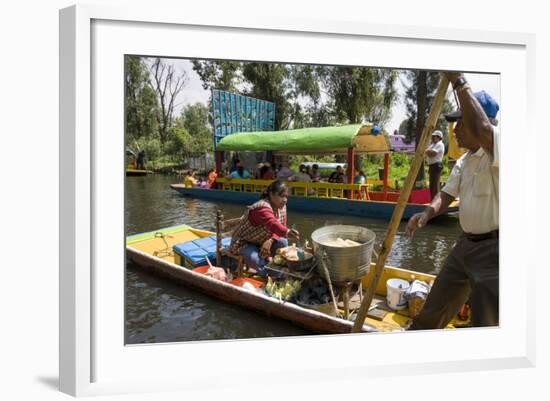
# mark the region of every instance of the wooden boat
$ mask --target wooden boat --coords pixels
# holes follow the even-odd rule
[[[388,192],[385,200],[373,200],[377,195],[370,194],[371,199],[347,199],[345,195],[346,191],[354,190],[360,193],[362,185],[354,184],[310,183],[289,182],[292,193],[289,197],[288,206],[289,210],[308,212],[328,213],[385,219],[390,220],[398,197],[398,193]],[[208,189],[196,187],[187,187],[183,184],[171,184],[171,188],[184,196],[194,198],[215,201],[222,201],[250,205],[259,199],[259,193],[271,182],[263,180],[229,180],[221,178],[217,180],[222,189]],[[402,219],[408,219],[414,214],[424,210],[428,203],[412,202],[407,204]],[[458,201],[455,201],[448,209],[446,214],[458,212]],[[320,191],[325,191],[322,197]]]
[[[148,172],[147,170],[143,170],[131,168],[127,168],[126,171],[126,176],[144,176],[148,174]]]
[[[335,317],[317,310],[282,301],[264,294],[247,290],[239,286],[210,278],[178,263],[178,255],[173,252],[172,247],[176,244],[182,243],[213,235],[211,232],[195,229],[186,225],[172,227],[127,237],[126,250],[128,259],[147,270],[165,277],[170,280],[193,288],[218,299],[278,318],[283,319],[316,333],[350,333],[353,325],[352,321],[339,317]],[[409,321],[407,311],[397,312],[391,311],[385,308],[386,280],[390,278],[401,278],[411,282],[413,278],[430,282],[435,278],[431,275],[387,266],[376,290],[376,296],[372,303],[373,309],[367,316],[362,332],[377,332],[402,331]],[[375,269],[362,279],[362,288],[366,289]]]
[[[347,183],[335,183],[319,182],[313,183],[289,182],[292,192],[288,208],[309,212],[337,213],[357,216],[390,219],[399,196],[399,192],[391,188],[388,182],[389,162],[391,148],[388,136],[377,132],[373,124],[364,124],[333,127],[312,128],[269,132],[244,132],[227,135],[217,144],[216,155],[216,169],[221,172],[221,151],[270,151],[276,157],[282,155],[318,154],[347,154]],[[217,178],[215,189],[188,188],[181,184],[174,184],[170,187],[186,197],[249,204],[257,200],[258,194],[271,182],[263,180],[242,180],[226,178]],[[384,167],[382,180],[368,180],[366,184],[354,184],[354,159],[356,154],[384,154]],[[412,190],[403,218],[407,219],[415,213],[422,211],[431,200],[429,189]],[[446,214],[458,212],[458,200],[447,209]],[[372,190],[378,186],[381,190]]]
[[[138,169],[139,165],[137,163],[138,156],[137,153],[128,147],[126,147],[126,176],[143,176],[151,172],[144,169]]]

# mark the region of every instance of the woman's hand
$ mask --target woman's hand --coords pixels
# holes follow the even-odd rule
[[[260,249],[260,256],[265,259],[267,259],[270,255],[271,257],[271,250],[273,243],[273,239],[267,239],[262,245]]]
[[[299,233],[298,231],[294,229],[290,229],[287,234],[287,237],[290,239],[299,239]]]

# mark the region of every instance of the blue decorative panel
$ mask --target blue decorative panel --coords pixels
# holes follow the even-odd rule
[[[212,89],[212,108],[213,124],[214,146],[216,147],[220,140],[226,136],[238,132],[272,131],[275,129],[276,115],[275,103],[236,94],[222,90]]]

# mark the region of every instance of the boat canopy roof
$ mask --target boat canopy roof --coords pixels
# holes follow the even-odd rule
[[[226,136],[218,143],[217,150],[222,151],[273,151],[279,154],[317,154],[322,153],[329,154],[346,153],[350,147],[355,148],[355,153],[390,153],[390,145],[386,135],[380,132],[372,123],[329,127],[295,129],[291,130],[237,133]]]

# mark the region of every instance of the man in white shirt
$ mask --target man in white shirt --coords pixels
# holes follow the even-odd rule
[[[460,197],[459,218],[461,227],[464,232],[459,238],[447,258],[433,285],[425,305],[418,316],[414,319],[411,329],[422,329],[445,328],[466,301],[470,301],[472,325],[476,327],[487,326],[495,326],[499,324],[499,241],[498,237],[499,221],[499,136],[496,126],[496,115],[500,106],[484,91],[473,93],[462,73],[446,73],[459,99],[460,110],[445,116],[448,121],[456,121],[456,136],[459,146],[468,150],[456,163],[444,188],[438,193],[424,212],[416,214],[408,221],[406,232],[412,236],[417,229],[422,227],[433,217],[442,213],[456,197]]]
[[[425,152],[429,171],[429,182],[431,197],[433,199],[440,189],[440,179],[443,168],[443,164],[442,162],[445,150],[445,148],[442,140],[443,136],[441,131],[437,130],[432,133],[430,144]]]

